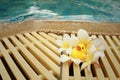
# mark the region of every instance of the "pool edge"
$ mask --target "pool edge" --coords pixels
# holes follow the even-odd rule
[[[13,23],[0,24],[0,38],[9,36],[14,35],[19,33],[23,33],[28,32],[37,31],[52,32],[60,34],[61,33],[73,33],[77,31],[77,30],[81,28],[86,30],[91,34],[95,34],[110,35],[120,35],[120,23],[116,23],[102,22],[86,22],[82,21],[84,22],[78,21],[56,21],[40,20],[32,20],[28,21],[25,21]]]

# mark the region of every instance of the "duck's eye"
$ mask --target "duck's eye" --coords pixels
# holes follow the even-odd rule
[[[84,47],[81,48],[84,49]]]

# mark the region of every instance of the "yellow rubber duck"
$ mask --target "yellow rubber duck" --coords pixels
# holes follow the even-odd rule
[[[71,57],[76,59],[85,60],[87,56],[86,49],[84,44],[79,44],[74,48],[72,49],[72,53],[70,55]]]

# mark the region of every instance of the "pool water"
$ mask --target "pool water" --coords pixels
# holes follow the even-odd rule
[[[67,20],[84,21],[90,21],[107,22],[120,22],[120,0],[0,0],[0,23],[9,22],[13,22],[29,20],[63,20]]]

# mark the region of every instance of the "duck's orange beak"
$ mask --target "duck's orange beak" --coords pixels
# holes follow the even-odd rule
[[[81,49],[81,47],[80,46],[76,46],[76,48],[79,52]]]

